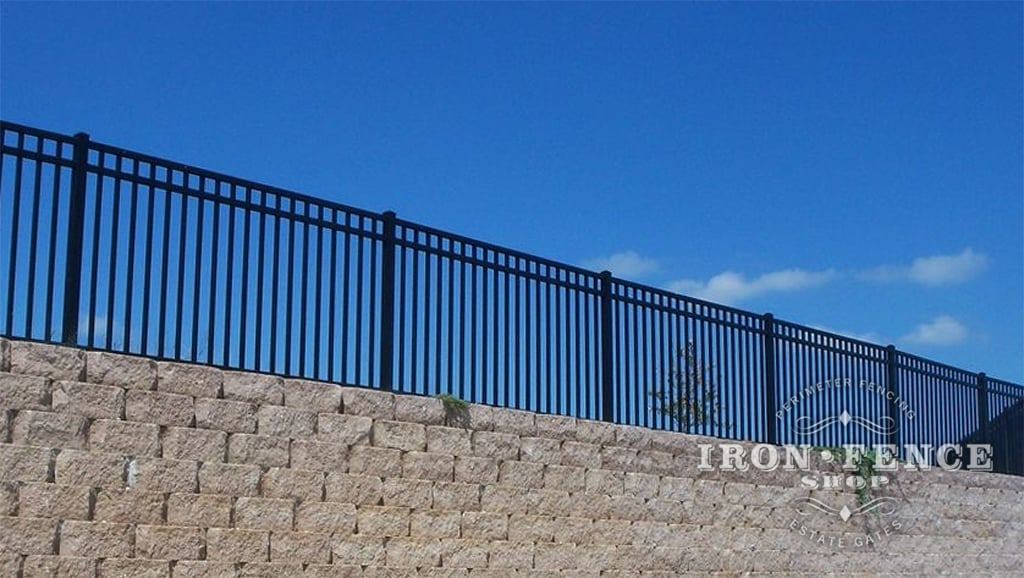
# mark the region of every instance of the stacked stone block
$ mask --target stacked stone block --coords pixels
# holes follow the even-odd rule
[[[441,400],[26,342],[0,339],[0,576],[308,577],[445,576],[663,576],[719,574],[928,573],[951,570],[1013,574],[1024,561],[1018,547],[1024,530],[1024,480],[1001,475],[935,472],[901,474],[906,530],[871,548],[837,550],[819,546],[792,530],[790,500],[809,493],[798,488],[793,473],[698,471],[699,441],[713,441],[686,435],[475,405],[455,424]],[[837,522],[834,531],[857,533]]]

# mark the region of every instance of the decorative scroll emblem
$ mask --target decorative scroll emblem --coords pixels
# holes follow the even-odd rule
[[[811,497],[802,497],[789,502],[801,516],[811,515],[813,510],[821,512],[831,516],[836,516],[846,523],[852,517],[876,511],[879,516],[889,516],[895,514],[897,510],[897,499],[892,497],[877,497],[851,510],[848,506],[844,505],[841,509],[837,509],[821,501]]]
[[[794,429],[799,435],[811,435],[837,423],[841,424],[845,428],[852,423],[877,434],[891,434],[897,430],[896,420],[888,416],[880,418],[877,422],[861,417],[853,416],[845,409],[840,415],[825,418],[817,422],[813,422],[809,416],[803,416],[797,419]]]

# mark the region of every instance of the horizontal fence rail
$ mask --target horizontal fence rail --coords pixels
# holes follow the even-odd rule
[[[820,446],[894,444],[905,458],[904,445],[992,444],[995,471],[1024,475],[1024,387],[865,342],[642,285],[406,221],[391,212],[374,213],[91,141],[87,134],[68,136],[5,122],[0,127],[0,335],[143,356],[426,395],[444,394],[491,405],[755,442]]]

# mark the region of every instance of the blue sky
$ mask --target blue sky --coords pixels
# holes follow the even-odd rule
[[[319,4],[56,4],[0,3],[0,117],[64,133],[86,131],[98,140],[373,210],[392,209],[405,218],[574,264],[611,269],[619,276],[885,344],[996,377],[1024,382],[1024,145],[1022,141],[1022,7],[1021,3]]]

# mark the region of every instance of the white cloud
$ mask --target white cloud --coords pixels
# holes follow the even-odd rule
[[[901,341],[915,345],[926,345],[945,346],[954,345],[962,342],[968,337],[968,329],[956,319],[947,315],[941,315],[927,323],[920,324],[910,333],[902,337]]]
[[[811,327],[819,330],[849,338],[876,344],[885,344],[886,340],[882,335],[874,332],[858,332],[839,330],[827,326],[813,325]]]
[[[583,267],[597,271],[610,271],[617,277],[625,279],[634,279],[643,277],[659,270],[660,264],[654,259],[641,256],[636,252],[631,250],[613,254],[609,256],[592,259],[585,262]]]
[[[917,258],[909,266],[883,266],[861,272],[858,276],[865,280],[880,282],[908,281],[930,286],[935,286],[962,283],[979,274],[987,268],[990,259],[984,254],[975,252],[970,247],[955,255],[941,255]]]
[[[790,292],[817,287],[826,283],[836,276],[835,271],[831,270],[817,272],[798,269],[787,269],[764,274],[754,279],[747,279],[743,274],[729,271],[716,275],[706,282],[691,280],[677,280],[667,284],[668,289],[682,294],[724,304],[735,304],[768,293]]]

